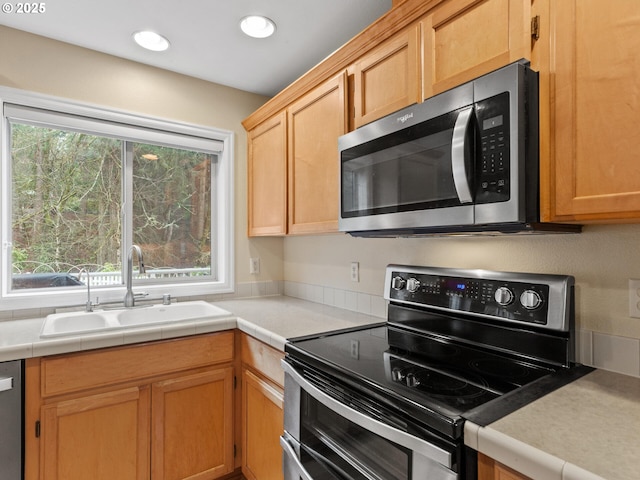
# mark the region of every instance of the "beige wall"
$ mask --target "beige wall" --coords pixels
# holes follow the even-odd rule
[[[477,268],[510,271],[569,274],[576,278],[576,299],[577,321],[580,329],[632,338],[640,339],[640,319],[628,317],[628,278],[640,278],[640,226],[636,225],[587,226],[581,234],[480,237],[440,237],[416,239],[365,239],[339,235],[312,237],[286,238],[284,274],[287,281],[315,284],[382,296],[384,272],[387,263],[398,263],[459,268]],[[360,262],[360,283],[350,282],[349,266],[352,261]]]
[[[282,280],[282,239],[261,239],[249,242],[246,235],[246,134],[240,122],[266,101],[265,97],[181,75],[8,28],[0,25],[0,85],[163,118],[233,131],[235,135],[236,237],[236,282],[246,282],[260,280]],[[259,276],[249,275],[249,256],[261,257],[262,268]]]

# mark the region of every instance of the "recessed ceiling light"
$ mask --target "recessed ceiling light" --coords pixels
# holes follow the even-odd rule
[[[274,22],[267,17],[255,15],[251,15],[243,18],[240,23],[241,30],[247,35],[256,38],[265,38],[271,36],[275,31],[276,27]]]
[[[169,41],[163,36],[152,31],[140,31],[133,34],[133,38],[137,44],[146,49],[154,51],[163,51],[169,49]]]

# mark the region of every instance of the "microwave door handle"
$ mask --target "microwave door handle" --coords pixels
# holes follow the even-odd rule
[[[289,436],[286,432],[284,435],[280,437],[280,444],[282,448],[285,455],[292,461],[297,472],[299,477],[305,480],[314,480],[305,468],[299,459],[292,445],[290,443]]]
[[[451,156],[452,172],[455,186],[458,197],[461,203],[471,203],[473,200],[467,174],[465,157],[467,133],[470,125],[471,115],[473,111],[473,107],[469,107],[459,113],[455,123],[452,137]]]

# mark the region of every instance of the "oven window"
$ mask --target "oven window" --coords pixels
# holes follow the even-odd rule
[[[348,217],[409,211],[460,205],[454,181],[451,153],[453,132],[458,113],[457,111],[418,124],[401,131],[382,137],[341,152],[341,179],[342,213],[343,217]]]
[[[335,413],[302,390],[301,407],[301,452],[303,464],[313,464],[315,472],[314,480],[345,479],[381,480],[396,479],[410,479],[411,452],[351,422]]]

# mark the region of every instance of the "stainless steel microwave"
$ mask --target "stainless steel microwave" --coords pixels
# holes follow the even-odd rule
[[[477,232],[510,232],[531,231],[546,227],[539,224],[538,177],[538,74],[530,69],[526,61],[519,61],[364,126],[339,138],[340,172],[340,206],[339,229],[355,236],[407,236],[436,233]]]

